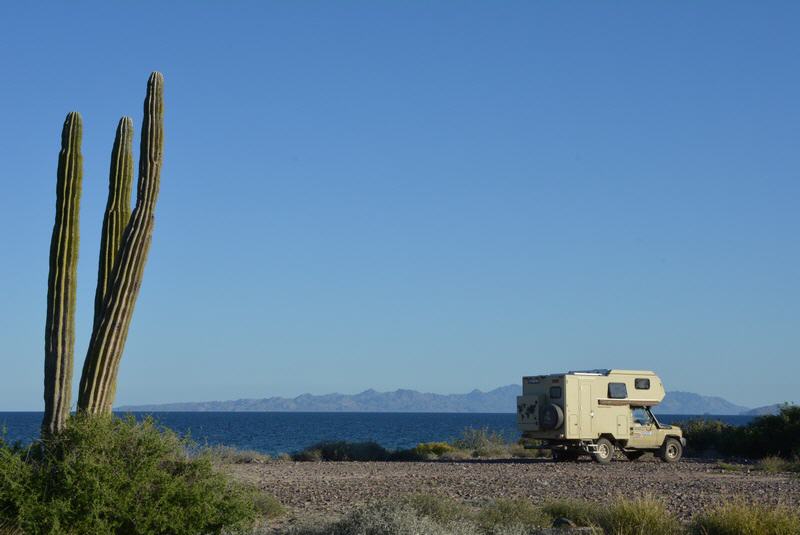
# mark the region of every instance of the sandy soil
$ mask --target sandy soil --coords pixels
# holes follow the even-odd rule
[[[476,504],[496,498],[525,498],[537,503],[557,498],[577,498],[603,502],[617,496],[635,497],[649,495],[662,499],[668,508],[684,519],[707,507],[728,499],[740,499],[770,504],[780,503],[800,507],[800,477],[792,474],[771,474],[743,469],[734,471],[724,470],[711,461],[684,460],[674,465],[643,459],[636,462],[617,461],[605,466],[590,462],[560,463],[538,460],[463,461],[459,462],[299,462],[278,461],[261,464],[241,464],[228,467],[239,479],[255,484],[275,496],[297,516],[314,516],[335,517],[371,500],[386,499],[411,493],[428,493],[452,497],[468,504]]]

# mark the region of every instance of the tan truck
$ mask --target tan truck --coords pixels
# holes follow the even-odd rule
[[[665,391],[660,378],[653,371],[609,370],[592,370],[523,377],[523,394],[517,398],[517,421],[524,442],[531,446],[533,441],[538,442],[537,446],[550,449],[556,461],[576,460],[580,455],[588,454],[602,464],[612,460],[616,451],[620,451],[630,460],[638,459],[646,452],[652,452],[666,462],[676,462],[681,458],[685,442],[681,429],[675,426],[660,424],[650,409],[664,399]]]

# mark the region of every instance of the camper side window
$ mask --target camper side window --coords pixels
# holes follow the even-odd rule
[[[648,378],[636,378],[635,381],[635,389],[642,390],[649,390],[650,388],[650,379]]]
[[[550,388],[550,398],[553,399],[560,399],[562,395],[562,391],[560,386],[554,386]]]
[[[608,397],[612,399],[627,399],[627,389],[625,383],[612,383],[614,382],[608,384]]]

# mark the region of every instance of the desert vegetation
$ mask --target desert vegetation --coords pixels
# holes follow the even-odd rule
[[[422,461],[441,460],[445,461],[488,458],[500,459],[540,457],[546,455],[543,450],[527,449],[515,442],[510,442],[502,435],[486,428],[465,428],[460,437],[449,442],[435,442],[421,443],[413,448],[394,450],[390,450],[374,442],[362,442],[358,443],[342,441],[320,442],[291,455],[294,461]]]
[[[121,118],[117,127],[110,165],[108,199],[103,221],[93,326],[79,386],[78,410],[88,414],[110,414],[116,390],[117,375],[149,251],[154,224],[154,212],[160,186],[160,173],[163,156],[163,75],[154,71],[148,81],[144,109],[136,203],[131,213],[130,199],[133,176],[133,158],[132,154],[133,120],[128,117]],[[80,241],[79,220],[83,173],[82,145],[83,123],[80,113],[70,111],[63,125],[56,180],[56,212],[51,241],[46,313],[44,394],[45,408],[42,429],[44,435],[54,435],[64,430],[71,411],[71,388],[74,360],[78,247]]]
[[[148,420],[138,423],[131,419],[124,420],[109,416],[79,415],[71,418],[63,431],[26,448],[0,443],[0,527],[12,533],[60,535],[85,534],[162,534],[191,535],[202,533],[240,532],[252,529],[257,522],[281,514],[282,509],[273,498],[251,487],[235,481],[215,467],[211,455],[196,448],[186,440]]]
[[[776,415],[760,416],[745,426],[736,426],[713,420],[699,419],[680,423],[687,440],[687,456],[707,456],[751,460],[750,468],[772,472],[800,472],[800,407],[787,405]],[[408,461],[459,460],[489,458],[499,459],[544,457],[550,455],[547,450],[527,449],[518,443],[508,441],[503,435],[486,428],[466,428],[461,436],[449,442],[437,442],[421,443],[411,449],[389,450],[374,442],[353,443],[342,441],[316,443],[301,451],[291,454],[292,459],[298,461]],[[730,465],[734,469],[742,469],[742,464]],[[720,461],[719,466],[724,468],[727,464]]]
[[[283,510],[275,499],[235,481],[214,463],[223,453],[201,450],[170,431],[158,427],[151,421],[120,420],[111,415],[118,372],[151,243],[163,152],[163,76],[156,71],[149,76],[145,98],[136,202],[132,211],[130,205],[133,176],[133,120],[126,116],[119,120],[112,151],[107,204],[103,221],[92,331],[80,380],[76,415],[72,415],[71,393],[74,359],[80,208],[83,173],[82,145],[83,125],[80,113],[70,112],[63,124],[56,179],[56,216],[51,239],[45,333],[44,413],[40,440],[27,447],[0,442],[0,532],[32,534],[166,534],[233,533],[251,529],[259,519],[278,515]],[[239,451],[239,458],[250,454]]]
[[[662,502],[652,497],[612,500],[607,504],[570,500],[551,501],[538,505],[523,499],[501,499],[489,501],[471,508],[452,499],[426,494],[412,494],[395,501],[378,501],[366,505],[334,521],[299,522],[296,526],[277,532],[288,535],[402,535],[411,533],[433,535],[524,535],[538,533],[541,529],[556,526],[586,527],[598,535],[785,535],[800,533],[800,514],[786,507],[771,507],[755,506],[741,502],[724,504],[705,511],[690,522],[683,522],[668,511]]]
[[[757,466],[769,471],[800,471],[800,406],[787,406],[780,409],[780,414],[760,416],[745,426],[733,426],[719,421],[697,420],[680,423],[686,437],[690,455],[709,455],[760,460]]]

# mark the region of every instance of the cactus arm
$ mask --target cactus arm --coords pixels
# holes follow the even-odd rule
[[[44,435],[57,433],[63,430],[70,412],[71,387],[74,352],[74,323],[77,277],[77,266],[79,242],[79,216],[82,179],[82,157],[81,153],[82,123],[80,114],[73,112],[67,115],[63,128],[57,175],[56,217],[51,240],[45,335],[45,375],[44,388],[45,412],[42,425]]]
[[[108,199],[103,221],[97,284],[95,298],[94,325],[96,326],[101,317],[103,302],[110,286],[112,273],[115,259],[119,250],[124,230],[129,220],[131,211],[130,204],[133,169],[132,143],[133,135],[133,120],[128,117],[122,117],[117,127],[112,153],[109,176],[109,188]]]
[[[152,73],[148,81],[147,95],[145,99],[136,204],[123,234],[121,246],[114,264],[109,290],[102,306],[101,317],[92,333],[80,383],[78,406],[80,410],[93,414],[110,413],[116,389],[116,378],[136,300],[138,295],[152,237],[154,222],[154,212],[160,185],[160,172],[163,154],[163,76],[159,73]]]

